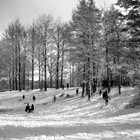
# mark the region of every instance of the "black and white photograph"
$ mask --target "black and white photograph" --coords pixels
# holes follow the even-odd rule
[[[140,0],[0,0],[0,140],[140,140]]]

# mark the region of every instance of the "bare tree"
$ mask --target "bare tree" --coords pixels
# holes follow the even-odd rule
[[[10,45],[12,49],[11,51],[12,55],[12,61],[11,61],[13,66],[12,67],[12,82],[13,80],[12,89],[13,89],[21,91],[22,87],[21,89],[21,47],[23,44],[23,32],[24,28],[21,23],[19,19],[17,19],[12,23],[10,24],[6,32],[6,38]]]
[[[31,75],[32,75],[31,90],[35,89],[34,88],[34,74],[35,60],[35,49],[36,45],[37,41],[36,43],[37,35],[37,28],[35,24],[35,22],[33,22],[29,29],[29,37],[31,49],[31,57],[32,71],[31,69],[32,73]]]
[[[55,43],[57,47],[57,53],[56,68],[56,89],[59,89],[59,75],[60,61],[60,49],[61,41],[62,37],[61,39],[62,35],[61,32],[62,34],[62,25],[60,21],[61,20],[57,20],[55,23],[54,31],[54,35],[53,38]]]
[[[47,88],[47,48],[51,41],[52,32],[52,28],[53,18],[49,15],[43,15],[38,18],[38,22],[40,26],[41,34],[41,41],[43,45],[43,61],[44,63],[43,62],[44,68],[44,89],[46,92]]]

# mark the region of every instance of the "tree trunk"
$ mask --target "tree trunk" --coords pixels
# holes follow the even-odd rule
[[[47,59],[46,56],[47,58],[46,54],[47,55],[46,42],[46,41],[45,39],[44,46],[44,90],[47,91],[47,63],[46,65],[47,61],[46,63]]]
[[[88,96],[88,100],[90,100],[91,95],[90,94],[90,58],[88,56],[87,65],[87,69],[88,69],[87,73],[87,77],[86,90],[86,95]]]
[[[22,85],[22,89],[25,90],[26,84],[26,44],[25,42],[24,49],[24,54],[23,67],[23,74],[22,81],[23,79]]]
[[[109,73],[108,60],[108,48],[106,43],[106,63],[107,67],[106,65],[107,75],[107,86],[109,93],[110,91],[110,84]],[[107,43],[107,40],[106,41]]]
[[[14,64],[13,64],[12,77],[12,90],[15,90],[15,79],[14,76],[15,78],[14,72],[15,74],[14,69]]]
[[[16,43],[15,50],[15,90],[18,90],[18,79],[17,81],[18,70],[17,57],[18,57],[17,52],[18,54],[17,49],[17,45]]]
[[[72,63],[72,77],[71,75],[72,79],[71,82],[72,80],[72,87],[74,87],[74,77],[75,79],[74,74],[74,60]]]
[[[72,75],[71,66],[72,64],[70,62],[70,87],[72,84]]]
[[[43,74],[44,76],[43,72],[43,68],[42,70],[42,74],[41,79],[42,77],[41,82],[40,90],[43,90]]]
[[[40,56],[40,51],[39,54],[39,88],[40,90],[41,82],[41,69]]]
[[[10,91],[12,88],[12,84],[11,75],[9,73],[9,87]]]
[[[119,95],[121,95],[121,75],[119,73],[118,78],[118,83]],[[119,34],[117,30],[117,47],[119,50]],[[118,65],[119,63],[120,59],[119,61],[119,55],[117,58]]]
[[[34,46],[35,48],[34,41],[34,33],[32,36],[32,77],[31,86],[31,90],[35,89],[34,88]]]
[[[57,43],[57,58],[56,71],[56,89],[59,89],[59,58],[60,52],[59,47],[59,43]]]
[[[53,86],[53,84],[52,73],[50,73],[50,88],[54,87]]]
[[[22,78],[22,89],[25,90],[25,82],[26,84],[25,79],[26,81],[25,76],[25,64],[23,64],[23,66],[22,71],[23,69]]]
[[[12,90],[15,90],[15,51],[14,53],[15,49],[14,51],[14,45],[13,41],[14,39],[12,37]]]
[[[117,82],[118,80],[118,85],[119,95],[121,95],[121,75],[118,75],[118,79]]]
[[[64,42],[63,40],[62,53],[62,60],[61,73],[61,89],[63,85],[64,84],[63,81],[63,77],[64,65]]]
[[[20,45],[18,41],[18,65],[19,71],[18,75],[19,73],[18,77],[19,87],[19,91],[21,91],[21,64],[20,51]]]
[[[85,86],[86,76],[85,72],[86,74],[86,69],[85,71],[86,67],[85,63],[84,61],[83,72],[83,78],[82,89],[82,93],[85,94]]]

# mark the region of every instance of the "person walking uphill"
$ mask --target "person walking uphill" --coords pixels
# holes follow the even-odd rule
[[[69,83],[67,83],[67,89],[69,89]]]
[[[102,93],[103,100],[105,101],[105,106],[107,106],[109,102],[109,100],[111,100],[109,96],[108,95],[108,89],[107,88],[103,88]]]

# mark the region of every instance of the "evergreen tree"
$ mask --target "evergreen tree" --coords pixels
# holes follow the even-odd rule
[[[92,75],[94,60],[95,59],[94,55],[96,51],[97,47],[96,45],[98,41],[100,33],[99,34],[100,27],[101,29],[100,22],[100,11],[95,5],[94,1],[92,0],[84,1],[86,0],[81,0],[80,2],[79,0],[79,5],[78,5],[76,10],[73,13],[73,15],[71,25],[73,29],[73,34],[75,42],[76,47],[77,46],[76,50],[77,54],[75,55],[79,56],[83,63],[83,79],[84,85],[86,82],[86,94],[88,95],[88,99],[90,99],[90,90],[91,84],[93,80],[91,75]]]
[[[118,0],[117,5],[121,8],[123,12],[121,12],[120,16],[119,16],[125,24],[125,28],[124,26],[123,31],[127,34],[127,38],[125,42],[126,43],[125,48],[126,46],[126,61],[128,65],[129,73],[128,73],[131,78],[132,81],[135,82],[138,77],[140,77],[139,68],[139,57],[140,53],[139,49],[140,45],[140,1],[138,0]]]
[[[124,36],[121,31],[122,29],[123,24],[122,23],[119,19],[118,16],[119,16],[119,12],[120,11],[116,10],[113,6],[109,9],[104,10],[103,15],[102,21],[103,27],[103,31],[104,45],[106,52],[105,51],[106,57],[105,55],[106,64],[105,66],[107,70],[106,75],[108,83],[108,88],[110,91],[110,82],[113,81],[118,81],[115,83],[117,83],[119,90],[119,94],[121,94],[121,78],[122,72],[121,74],[122,63],[122,59],[124,54],[123,51],[123,43]]]
[[[140,46],[140,1],[138,0],[118,0],[117,5],[120,6],[120,7],[125,9],[123,14],[121,11],[121,18],[122,18],[125,23],[126,21],[126,25],[124,29],[130,36],[129,39],[129,46],[135,47],[133,48],[135,49]]]

